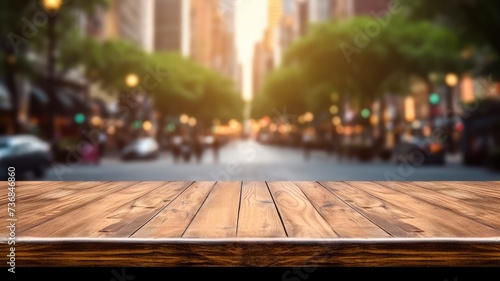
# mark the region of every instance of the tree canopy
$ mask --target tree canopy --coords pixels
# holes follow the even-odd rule
[[[243,99],[236,89],[233,81],[213,70],[204,67],[176,52],[152,53],[146,53],[132,44],[127,42],[114,40],[101,42],[87,38],[80,38],[74,40],[62,50],[61,59],[64,64],[64,68],[84,67],[87,78],[98,84],[109,92],[125,92],[129,90],[125,82],[125,77],[129,74],[136,74],[139,78],[139,84],[136,88],[153,98],[155,108],[163,114],[172,116],[185,114],[209,121],[216,119],[223,121],[228,121],[232,119],[242,120],[243,104]]]
[[[296,104],[299,99],[312,111],[324,110],[330,104],[328,100],[333,91],[345,97],[357,100],[366,105],[374,101],[387,90],[390,80],[395,77],[401,78],[416,75],[425,80],[429,73],[435,71],[442,72],[461,69],[462,61],[459,55],[462,45],[457,35],[447,28],[425,21],[409,21],[401,17],[393,17],[391,22],[383,22],[379,19],[368,17],[356,17],[348,21],[330,21],[313,26],[306,36],[298,40],[287,50],[282,68],[270,75],[254,105],[256,113],[263,105],[281,108],[290,104]],[[266,97],[270,102],[262,102]],[[290,100],[293,92],[293,103]]]

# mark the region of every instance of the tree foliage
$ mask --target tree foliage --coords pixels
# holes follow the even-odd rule
[[[287,106],[291,102],[286,93],[297,92],[294,102],[301,100],[303,104],[307,104],[309,110],[317,112],[329,106],[328,99],[333,92],[339,93],[345,98],[357,100],[366,105],[374,101],[382,94],[386,92],[389,86],[393,87],[398,83],[391,83],[391,79],[416,75],[425,79],[430,72],[458,70],[463,66],[459,56],[462,46],[457,35],[445,27],[436,25],[426,21],[409,21],[401,17],[393,17],[390,22],[383,22],[379,19],[368,17],[357,17],[348,21],[332,21],[315,25],[306,36],[295,43],[287,50],[282,68],[271,74],[254,106],[257,112],[262,105],[268,105],[264,97],[277,107]],[[300,74],[286,76],[280,73],[297,73],[300,68]],[[296,84],[300,81],[300,87]]]

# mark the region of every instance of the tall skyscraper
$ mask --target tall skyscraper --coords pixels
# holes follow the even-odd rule
[[[155,9],[154,11],[155,17],[154,47],[156,51],[177,51],[185,56],[189,56],[191,52],[190,47],[190,0],[155,0]]]
[[[386,10],[388,6],[388,1],[386,0],[350,0],[354,2],[353,7],[354,5],[354,14],[357,15],[372,15],[372,13],[376,13],[377,14],[382,11]]]
[[[111,0],[108,10],[99,10],[87,19],[87,32],[92,36],[99,39],[122,39],[133,43],[147,51],[152,51],[153,47],[153,15],[152,13],[155,0],[145,0],[141,1],[129,0]]]
[[[238,4],[238,0],[191,0],[190,15],[191,35],[190,40],[191,52],[191,56],[195,61],[224,75],[235,80],[237,79],[237,60],[235,44],[235,10]]]
[[[318,22],[326,21],[332,18],[335,12],[337,1],[335,0],[309,0],[308,13],[309,11],[308,18],[309,22],[313,23]]]
[[[284,11],[283,0],[268,0],[268,5],[267,10],[268,16],[268,25],[264,32],[263,40],[257,43],[254,48],[253,66],[253,93],[256,94],[261,88],[266,76],[271,72],[275,65],[275,52],[280,51],[281,47],[277,39],[279,35],[280,22],[281,22]]]
[[[279,25],[281,18],[283,14],[283,5],[282,0],[268,0],[268,25],[264,37],[264,43],[270,52],[274,50],[275,44],[275,40],[277,29]]]

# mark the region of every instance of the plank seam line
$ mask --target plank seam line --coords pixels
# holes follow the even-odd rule
[[[212,186],[203,201],[200,205],[198,209],[196,211],[191,220],[186,227],[183,232],[180,236],[182,238],[185,234],[185,233],[189,228],[190,226],[197,216],[200,210],[205,203],[208,198],[213,190],[213,189],[218,182],[217,180]]]
[[[409,212],[402,207],[399,206],[393,203],[388,200],[381,197],[368,191],[364,190],[361,188],[352,184],[352,183],[347,181],[343,181],[341,182],[349,186],[350,186],[355,189],[364,194],[372,197],[384,203],[384,205],[387,205],[388,204],[393,206],[400,210],[405,211],[405,213],[412,215],[416,215],[411,212],[412,211]],[[372,183],[374,182],[369,182]]]
[[[281,222],[287,238],[288,236],[289,238],[288,230],[287,232],[286,226],[284,222],[280,212],[273,194],[271,191],[267,181],[265,181],[265,183],[269,193],[270,194],[274,204],[274,206],[277,212]]]
[[[393,188],[388,185],[383,184],[378,182],[373,182],[385,188],[387,188],[395,192],[403,194],[411,197],[419,201],[423,201],[430,205],[434,206],[441,209],[446,210],[460,216],[464,218],[469,219],[477,223],[481,224],[494,230],[495,230],[496,227],[488,224],[482,221],[483,220],[478,220],[465,213],[460,212],[454,209],[447,207],[448,206],[439,205],[436,203],[427,199],[425,199],[422,197],[416,197]],[[426,189],[430,191],[428,192],[435,193],[438,195],[445,196],[445,194],[443,194],[437,191],[431,189],[425,188]],[[422,186],[418,185],[416,186],[420,187]]]
[[[239,225],[240,216],[241,204],[243,188],[243,181],[241,181],[239,197],[239,201],[237,217],[236,224],[236,237],[238,237]]]
[[[119,184],[118,187],[112,188],[110,193],[107,193],[97,197],[93,200],[83,205],[78,205],[78,203],[75,207],[69,208],[70,209],[65,211],[65,214],[72,212],[90,204],[95,201],[101,200],[111,195],[115,188],[117,191],[125,189],[130,187],[136,183],[138,182],[125,182],[128,184],[123,186],[118,190]],[[39,226],[43,224],[45,224],[58,218],[60,216],[52,216],[46,220],[40,221],[39,222],[32,225],[27,228],[23,228],[22,232],[25,232]],[[59,182],[62,183],[64,182]],[[113,181],[112,184],[114,183]]]
[[[348,206],[353,210],[361,215],[385,232],[392,237],[394,237],[394,235],[393,235],[383,227],[378,224],[373,220],[361,212],[359,211],[350,204],[327,187],[322,184],[321,182],[317,181],[318,184],[322,186],[340,200]]]
[[[148,223],[153,219],[176,199],[187,190],[190,186],[194,184],[194,181],[190,181],[192,182],[189,184],[169,202],[166,204],[159,210],[154,214],[140,226],[127,237],[130,238],[141,229]],[[166,182],[166,183],[158,187],[159,188],[160,188],[168,184],[173,182]]]
[[[395,204],[390,202],[390,201],[379,196],[369,191],[366,191],[354,185],[349,182],[343,182],[346,184],[360,191],[361,192],[373,197],[376,198],[381,201],[392,205],[398,208],[399,209],[404,211],[409,214],[414,215],[415,215],[413,209],[408,210],[408,208],[404,206],[399,206]],[[481,224],[475,220],[469,218],[469,217],[461,215],[460,218],[468,220]],[[438,209],[445,211],[450,211],[447,209],[442,207],[438,207]],[[412,197],[412,198],[417,200],[424,201],[404,193],[401,194],[406,195]],[[453,233],[449,233],[449,235],[453,235]],[[444,231],[449,232],[449,229]],[[490,226],[486,226],[486,227],[491,228]],[[383,187],[385,186],[380,185]],[[372,183],[374,182],[369,182]],[[432,205],[434,204],[429,204]]]
[[[500,199],[500,195],[497,194],[493,191],[489,189],[484,190],[484,187],[472,184],[471,182],[451,182],[445,181],[447,182],[427,182],[433,184],[439,183],[443,184],[446,188],[452,188],[470,193],[473,192],[476,196],[479,191],[483,192],[482,196],[486,196],[490,198],[493,198],[497,200]],[[412,184],[416,184],[417,186],[431,190],[434,190],[424,185],[423,185],[419,182],[417,182],[413,181]],[[451,187],[450,184],[454,184]],[[465,188],[466,185],[469,188]],[[475,190],[475,191],[471,190],[471,188]],[[482,182],[477,182],[480,183],[484,183]],[[490,182],[485,182],[488,183]],[[487,191],[489,192],[484,192]]]
[[[293,182],[293,184],[297,186],[297,187],[300,191],[306,198],[312,206],[325,222],[335,234],[339,237],[341,237],[333,228],[328,221],[323,215],[316,207],[311,200],[298,184],[297,182]]]

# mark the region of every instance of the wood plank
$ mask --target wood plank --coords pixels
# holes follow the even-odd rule
[[[238,217],[241,188],[241,182],[217,182],[203,204],[186,230],[182,237],[187,237],[192,238],[199,237],[203,237],[207,238],[212,237],[235,237],[237,228]]]
[[[412,183],[404,182],[399,183],[395,190],[394,185],[383,182],[377,182],[380,184],[397,191],[402,192],[415,198],[422,200],[440,208],[444,208],[476,221],[480,222],[493,228],[500,229],[500,199],[496,200],[490,197],[486,197],[475,199],[464,200],[463,197],[467,195],[451,196],[447,194],[440,192],[439,189],[432,189]],[[487,200],[489,204],[485,204],[484,200]]]
[[[32,267],[67,267],[71,266],[126,267],[150,267],[195,266],[199,267],[214,266],[232,267],[236,266],[267,267],[331,267],[335,266],[352,267],[497,267],[500,262],[500,242],[491,239],[482,241],[421,239],[403,240],[391,238],[384,240],[358,239],[298,240],[284,239],[230,240],[180,239],[173,240],[157,239],[117,241],[110,239],[63,240],[59,239],[46,240],[18,240],[16,267],[21,268]],[[0,252],[7,253],[7,244],[0,242]],[[4,262],[3,267],[8,266]]]
[[[16,181],[16,199],[19,200],[23,199],[29,196],[39,195],[42,191],[47,192],[55,189],[54,186],[57,187],[59,183],[55,182],[51,182],[47,181],[46,182],[40,181],[33,182],[27,181]],[[7,194],[4,196],[0,196],[0,206],[7,203]],[[5,181],[0,183],[2,190],[7,190],[8,182]]]
[[[98,231],[104,233],[103,237],[128,237],[130,236],[143,226],[180,195],[185,189],[193,183],[191,182],[169,182],[136,199],[133,199],[119,208],[104,217],[100,218],[102,225],[108,225],[102,229]]]
[[[108,186],[106,185],[97,192],[87,194],[87,189],[91,188],[98,187],[100,182],[52,182],[52,184],[40,185],[39,182],[26,182],[22,188],[16,189],[16,204],[15,208],[17,215],[22,214],[23,219],[18,221],[18,230],[26,230],[39,224],[49,219],[58,213],[70,210],[79,207],[78,200],[89,195],[94,196],[98,196],[107,190]],[[7,218],[7,212],[0,212],[0,221]],[[64,189],[70,184],[75,190],[68,191]],[[0,229],[0,235],[4,234],[3,229]],[[76,188],[81,189],[82,193],[74,195],[80,191]]]
[[[444,194],[448,197],[455,198],[459,200],[465,204],[474,204],[474,206],[479,203],[488,210],[500,212],[500,207],[498,203],[499,198],[494,196],[490,196],[486,194],[480,190],[474,189],[470,187],[454,184],[446,182],[438,182],[434,183],[426,182],[410,182],[417,186],[428,190],[432,190]]]
[[[242,189],[237,235],[239,237],[286,237],[286,233],[278,213],[272,197],[265,182],[243,182]]]
[[[386,202],[390,202],[395,206],[413,215],[418,218],[423,222],[418,227],[429,233],[434,233],[432,237],[494,237],[500,235],[500,231],[475,221],[462,215],[442,208],[436,205],[430,204],[422,200],[420,200],[402,192],[399,192],[374,182],[346,182],[351,185],[360,190],[378,198]]]
[[[268,182],[268,186],[275,202],[288,235],[290,237],[324,238],[328,238],[339,237],[332,229],[328,223],[314,207],[297,185],[291,182]]]
[[[296,182],[295,184],[299,187],[322,216],[329,224],[334,231],[341,237],[346,238],[386,238],[391,237],[389,234],[348,205],[316,182]]]
[[[27,232],[31,229],[52,219],[58,216],[66,214],[82,207],[90,203],[100,200],[103,198],[119,192],[128,187],[133,186],[137,182],[110,182],[103,184],[98,184],[95,182],[80,182],[74,184],[74,188],[70,189],[63,189],[54,191],[43,194],[28,201],[19,200],[18,205],[18,212],[24,217],[19,223],[19,229],[20,233]],[[82,190],[75,188],[80,186]]]
[[[458,195],[462,194],[460,191],[468,192],[468,194],[474,194],[473,197],[478,198],[482,198],[486,196],[495,198],[496,199],[500,199],[500,185],[489,182],[485,183],[479,182],[452,182],[441,181],[437,182],[417,182],[417,184],[431,188],[435,189],[439,189],[448,190],[450,193],[450,195],[456,194]],[[468,199],[466,197],[462,199]]]
[[[19,195],[19,200],[29,205],[37,202],[62,198],[66,198],[80,192],[87,192],[92,189],[98,190],[97,189],[101,185],[108,184],[111,182],[59,182],[53,185],[47,187],[41,188],[37,186],[33,187],[25,191],[22,189]]]
[[[121,183],[127,185],[118,192],[106,195],[97,200],[94,200],[69,212],[62,213],[28,230],[21,229],[18,236],[35,237],[99,237],[106,236],[106,232],[98,232],[113,222],[118,224],[120,218],[105,220],[107,216],[124,205],[130,205],[135,200],[150,192],[154,192],[161,186],[165,184],[164,182],[142,182],[131,184],[125,182]]]
[[[188,226],[214,186],[216,182],[196,182],[190,186],[166,207],[147,223],[131,236],[134,238],[164,238],[181,237],[186,230]]]
[[[428,233],[423,231],[419,226],[425,223],[414,216],[392,204],[381,200],[373,196],[359,190],[343,182],[320,182],[320,184],[332,192],[336,196],[348,205],[391,235],[395,237],[432,237],[435,235],[442,235],[442,232],[434,232]]]

